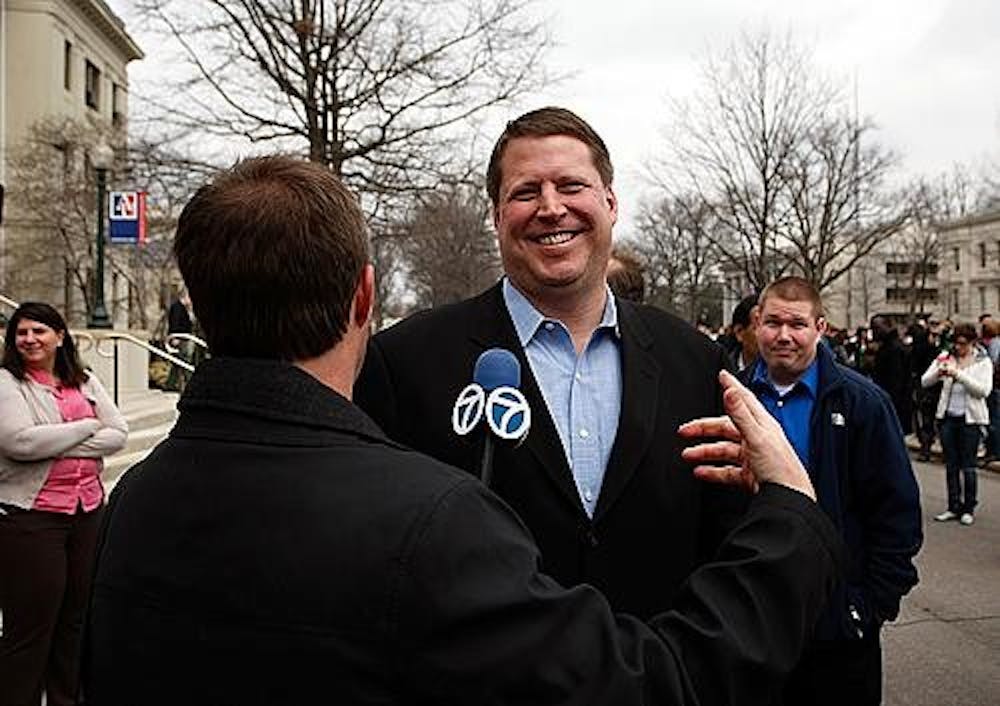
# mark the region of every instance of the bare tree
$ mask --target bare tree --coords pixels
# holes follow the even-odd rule
[[[859,125],[849,118],[827,117],[807,131],[785,168],[784,178],[790,213],[789,221],[782,234],[789,260],[800,273],[822,291],[873,250],[876,245],[902,230],[908,222],[909,210],[905,195],[887,188],[886,179],[897,162],[897,157],[872,139],[865,142],[864,136],[874,130],[870,123]]]
[[[461,133],[465,121],[489,107],[506,102],[541,85],[547,78],[539,63],[550,42],[542,22],[532,17],[527,0],[214,0],[141,0],[138,7],[175,43],[186,71],[180,79],[164,85],[169,92],[154,101],[157,118],[197,134],[240,139],[279,150],[298,152],[329,166],[364,194],[433,185],[448,152],[441,147]]]
[[[11,170],[10,191],[12,222],[22,236],[9,242],[7,254],[11,261],[9,287],[23,297],[49,298],[62,282],[62,301],[53,302],[61,308],[71,324],[80,324],[91,310],[94,287],[94,249],[97,221],[97,199],[95,170],[90,167],[89,155],[91,146],[103,139],[114,145],[115,135],[95,122],[58,118],[46,118],[31,126],[25,139],[11,150],[9,165]],[[116,267],[117,255],[108,251],[108,262],[112,270]]]
[[[180,213],[196,188],[218,170],[213,164],[200,161],[180,152],[173,145],[145,140],[138,140],[129,146],[127,163],[128,181],[132,188],[146,192],[147,215],[147,241],[139,247],[131,248],[122,253],[128,266],[121,269],[129,284],[131,326],[156,331],[163,327],[165,314],[181,278],[172,253],[173,238]]]
[[[930,295],[930,286],[939,269],[942,255],[937,231],[941,224],[971,215],[979,204],[975,180],[964,166],[956,164],[951,170],[932,179],[920,179],[911,187],[908,201],[909,221],[905,229],[891,240],[893,272],[887,272],[888,285],[906,293],[907,313],[913,315],[925,313],[925,307],[935,301]]]
[[[767,32],[743,35],[719,55],[710,55],[704,64],[704,87],[690,100],[674,104],[678,125],[667,170],[659,170],[653,181],[670,194],[693,192],[717,225],[706,232],[721,260],[732,270],[741,271],[752,288],[759,289],[788,270],[795,270],[823,289],[836,280],[883,237],[901,228],[905,209],[897,206],[886,189],[886,181],[896,159],[870,137],[871,124],[859,125],[844,119],[844,100],[838,85],[813,69],[810,54],[787,37],[780,39]]]
[[[481,292],[497,280],[501,269],[496,240],[490,221],[491,206],[480,185],[459,183],[424,196],[418,201],[410,218],[402,226],[400,250],[406,262],[408,290],[417,307],[431,307],[460,300]]]
[[[666,197],[656,201],[647,200],[641,203],[637,221],[638,237],[632,248],[642,261],[646,271],[648,292],[646,300],[694,323],[706,305],[715,281],[712,277],[712,265],[718,258],[709,233],[715,227],[710,210],[702,206],[694,195]]]

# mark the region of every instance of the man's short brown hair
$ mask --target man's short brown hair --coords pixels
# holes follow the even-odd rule
[[[495,208],[499,201],[499,192],[502,180],[501,165],[502,158],[508,143],[513,139],[527,137],[569,136],[577,139],[584,143],[590,151],[593,163],[605,186],[611,185],[613,178],[613,168],[608,150],[603,140],[586,121],[567,109],[555,107],[545,107],[524,114],[509,123],[495,144],[489,162],[486,181],[487,192]]]
[[[787,276],[778,279],[768,285],[760,295],[758,303],[762,311],[767,297],[774,297],[790,301],[810,301],[814,317],[818,319],[824,316],[823,306],[821,297],[815,286],[807,280],[798,276]]]
[[[298,360],[312,358],[332,348],[345,332],[357,284],[368,260],[365,223],[356,199],[333,173],[324,166],[290,157],[274,156],[243,160],[199,189],[180,215],[174,246],[177,262],[213,355]]]

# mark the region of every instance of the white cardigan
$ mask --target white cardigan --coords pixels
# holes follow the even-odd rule
[[[124,448],[128,430],[125,420],[96,377],[90,374],[80,388],[82,394],[93,404],[96,417],[69,422],[64,422],[51,389],[31,379],[18,380],[6,369],[0,368],[0,502],[30,510],[45,482],[54,460],[61,457],[97,458],[103,472],[103,457]]]
[[[967,424],[982,425],[989,425],[989,414],[986,402],[986,398],[992,390],[993,374],[993,365],[989,357],[978,345],[973,355],[975,359],[972,365],[958,370],[954,378],[946,376],[943,379],[943,385],[936,412],[936,419],[944,419],[953,383],[957,380],[964,386],[966,394],[965,420]],[[921,385],[926,388],[934,385],[941,379],[939,362],[936,358],[921,377]]]

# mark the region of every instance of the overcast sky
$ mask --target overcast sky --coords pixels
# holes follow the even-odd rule
[[[639,173],[644,159],[662,149],[670,99],[688,94],[697,86],[699,62],[708,50],[724,48],[744,28],[752,30],[765,26],[782,33],[789,31],[798,42],[814,48],[817,65],[850,84],[856,74],[861,115],[875,119],[880,139],[903,155],[906,172],[932,175],[960,162],[976,167],[1000,155],[1000,0],[659,0],[540,0],[538,8],[549,16],[557,47],[549,57],[554,70],[575,72],[575,76],[489,121],[494,135],[504,121],[524,110],[552,103],[569,107],[590,121],[607,141],[618,173],[617,188],[623,211],[622,231],[627,230],[644,187]],[[155,47],[136,33],[148,56],[137,75],[147,75],[156,63]],[[110,0],[112,7],[128,20],[131,0]]]

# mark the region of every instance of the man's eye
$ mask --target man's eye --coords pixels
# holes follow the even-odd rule
[[[530,189],[524,189],[522,190],[517,190],[511,194],[511,199],[517,201],[527,201],[533,199],[537,191]]]
[[[560,192],[565,193],[577,193],[583,190],[586,186],[586,184],[579,182],[568,182],[563,184],[559,188]]]

